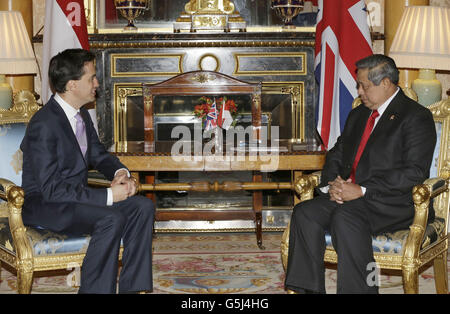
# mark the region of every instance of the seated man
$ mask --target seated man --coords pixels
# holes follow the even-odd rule
[[[100,142],[89,114],[83,106],[87,103],[94,101],[99,84],[96,77],[94,62],[96,56],[88,51],[80,49],[70,49],[62,52],[51,59],[49,69],[50,82],[56,93],[30,120],[21,147],[23,154],[23,174],[22,185],[25,192],[25,200],[23,210],[23,219],[25,224],[39,226],[58,232],[77,235],[90,234],[91,238],[81,270],[81,278],[80,293],[116,293],[119,250],[122,238],[124,248],[119,286],[119,292],[131,292],[152,290],[152,232],[154,216],[154,207],[152,201],[142,196],[135,196],[136,184],[123,164],[114,156],[108,153]],[[89,187],[87,183],[89,167],[99,170],[112,182],[110,188],[97,189]]]
[[[347,119],[343,132],[332,149],[328,152],[322,173],[319,196],[294,206],[291,222],[287,271],[285,284],[286,288],[298,292],[309,292],[325,293],[324,262],[325,243],[324,238],[326,230],[330,232],[333,245],[338,256],[337,277],[337,293],[378,293],[378,287],[371,284],[373,280],[367,280],[373,270],[369,263],[374,263],[372,244],[372,235],[408,228],[414,218],[414,206],[412,198],[412,189],[414,185],[422,183],[428,177],[436,139],[435,127],[432,115],[429,110],[406,96],[398,86],[399,73],[393,60],[383,55],[372,55],[357,62],[357,90],[363,104],[352,110]],[[434,220],[434,211],[430,210],[430,221]]]

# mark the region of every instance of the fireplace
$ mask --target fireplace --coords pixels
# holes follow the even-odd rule
[[[142,84],[157,84],[182,73],[199,70],[213,61],[216,71],[249,83],[261,83],[261,125],[269,128],[275,126],[279,128],[279,138],[294,143],[305,143],[315,138],[315,110],[316,88],[314,76],[314,34],[305,32],[276,32],[270,33],[212,33],[150,34],[141,33],[131,34],[94,34],[90,36],[91,50],[97,55],[97,73],[101,86],[97,103],[97,113],[101,140],[108,146],[120,141],[144,141],[144,109]],[[251,206],[251,194],[247,192],[221,192],[208,194],[197,192],[157,192],[157,209],[192,210],[203,208],[214,210],[235,209]],[[202,123],[193,115],[194,106],[199,101],[197,97],[161,97],[154,107],[154,135],[157,140],[171,139],[174,126],[185,125],[191,132]],[[280,230],[285,227],[296,199],[292,191],[264,191],[263,196],[263,228],[267,230]],[[210,180],[221,181],[251,181],[251,172],[237,172],[194,173],[188,172],[157,172],[154,182],[190,182]],[[154,225],[157,230],[208,230],[251,229],[255,227],[251,222],[238,221],[190,222],[164,221]],[[291,171],[276,171],[263,174],[263,181],[291,181],[294,175]],[[245,128],[251,121],[251,109],[243,105],[236,122]]]

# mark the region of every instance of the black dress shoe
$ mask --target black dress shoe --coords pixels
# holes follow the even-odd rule
[[[289,286],[285,286],[287,294],[322,294],[324,293],[320,292],[312,290],[295,287]]]

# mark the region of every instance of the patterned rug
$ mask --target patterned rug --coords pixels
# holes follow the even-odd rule
[[[261,250],[257,247],[255,234],[251,233],[161,234],[157,234],[154,239],[153,248],[154,253],[153,258],[154,294],[222,294],[226,293],[259,294],[284,294],[284,272],[281,264],[280,249],[281,233],[270,232],[263,235],[263,243],[266,250]],[[34,279],[32,293],[40,294],[47,293],[77,293],[77,270],[54,274],[45,274]],[[403,293],[401,277],[397,276],[382,275],[380,281],[380,293],[391,294]],[[0,287],[0,293],[17,293],[16,276],[2,268]],[[419,280],[419,290],[420,294],[435,293],[433,269],[431,268],[421,274]],[[326,287],[328,293],[336,293],[336,271],[332,269],[326,269]]]
[[[260,250],[256,244],[256,237],[253,233],[231,234],[221,234],[187,235],[158,235],[155,242],[153,263],[154,275],[154,293],[253,293],[257,294],[268,293],[284,293],[283,286],[284,276],[280,256],[280,248],[281,235],[277,233],[265,233],[263,239],[265,250]]]

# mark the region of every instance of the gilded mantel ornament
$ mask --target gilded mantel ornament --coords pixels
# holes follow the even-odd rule
[[[33,94],[29,91],[25,90],[22,90],[14,94],[13,105],[10,109],[6,110],[0,109],[0,125],[4,124],[15,123],[27,123],[34,113],[38,111],[40,107],[39,107]]]
[[[185,6],[185,10],[176,21],[174,24],[174,32],[178,33],[182,30],[188,30],[195,33],[198,30],[221,30],[228,32],[233,29],[238,30],[242,32],[246,32],[246,23],[240,15],[235,9],[235,5],[229,0],[190,0]]]

